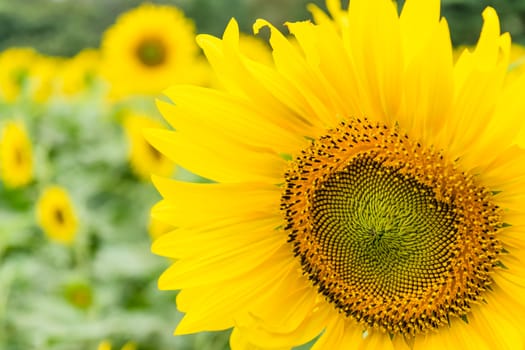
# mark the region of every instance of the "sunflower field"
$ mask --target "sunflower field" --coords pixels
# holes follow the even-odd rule
[[[194,350],[471,349],[525,349],[525,291],[525,192],[525,34],[525,1],[419,0],[325,0],[181,0],[144,2],[137,0],[0,0],[0,350]]]

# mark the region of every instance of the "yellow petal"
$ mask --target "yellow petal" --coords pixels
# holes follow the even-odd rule
[[[165,118],[175,129],[197,137],[212,140],[221,135],[229,137],[242,144],[259,147],[261,151],[269,148],[277,154],[282,153],[294,153],[301,149],[305,144],[303,136],[292,133],[281,125],[273,123],[266,119],[263,110],[258,110],[244,100],[215,90],[197,87],[185,86],[176,86],[166,90],[165,94],[173,101],[175,105],[160,101],[156,104]],[[206,100],[206,104],[201,103]]]
[[[242,220],[249,220],[255,218],[280,217],[278,204],[280,200],[281,191],[278,187],[267,184],[254,183],[226,184],[210,183],[206,184],[190,183],[154,176],[153,181],[157,189],[165,199],[157,204],[152,210],[152,215],[159,220],[177,227],[190,226],[200,223],[202,225],[217,223],[223,219],[233,219],[227,224],[233,224]]]
[[[275,154],[266,153],[244,147],[225,136],[220,138],[215,137],[211,139],[197,138],[190,134],[163,130],[149,129],[144,131],[148,142],[173,161],[194,173],[209,179],[221,182],[260,181],[275,183],[281,183],[286,165],[286,161]]]

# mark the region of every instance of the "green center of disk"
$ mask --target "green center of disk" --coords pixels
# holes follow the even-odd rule
[[[158,39],[151,38],[142,41],[138,46],[136,51],[139,61],[146,66],[151,67],[162,65],[166,61],[167,53],[165,45],[162,41]]]

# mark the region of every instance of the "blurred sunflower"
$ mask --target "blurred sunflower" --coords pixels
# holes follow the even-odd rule
[[[64,244],[71,244],[74,240],[78,227],[78,220],[73,205],[67,192],[64,188],[57,186],[50,186],[45,188],[36,205],[36,212],[38,223],[41,227],[46,235],[52,240]]]
[[[101,342],[100,342],[97,348],[97,350],[112,350],[112,345],[110,341],[105,340]],[[131,342],[131,341],[126,343],[122,346],[121,350],[136,350],[137,348],[137,346],[135,342]]]
[[[110,350],[112,349],[111,342],[110,342],[107,340],[102,340],[98,345],[97,350]]]
[[[27,80],[32,65],[34,61],[39,55],[31,48],[10,48],[0,53],[0,80],[0,95],[2,99],[8,102],[12,102],[18,98]]]
[[[199,51],[194,39],[195,28],[193,22],[184,16],[183,11],[171,6],[160,6],[147,3],[120,16],[115,25],[108,29],[104,35],[102,43],[102,52],[104,63],[104,74],[112,85],[113,95],[120,97],[132,94],[157,94],[170,85],[176,83],[201,83],[204,73],[202,64],[199,60]]]
[[[121,350],[136,350],[137,348],[137,344],[135,342],[129,341],[130,342],[126,342],[122,347]]]
[[[87,91],[92,85],[94,81],[100,74],[100,69],[101,55],[99,51],[94,49],[85,49],[72,58],[63,63],[60,70],[60,79],[59,90],[67,96],[78,94]]]
[[[6,187],[15,188],[27,185],[33,178],[33,159],[31,142],[26,132],[24,126],[20,123],[11,121],[4,124],[0,138],[0,177]]]
[[[523,349],[525,313],[525,152],[512,144],[523,118],[525,78],[510,87],[504,83],[509,61],[510,35],[500,33],[498,16],[491,7],[483,12],[484,24],[475,50],[464,52],[454,64],[448,25],[440,16],[440,0],[406,0],[400,15],[391,0],[351,0],[344,22],[287,23],[299,48],[266,21],[258,20],[253,28],[270,27],[275,68],[253,61],[240,52],[237,22],[229,23],[221,40],[204,34],[197,39],[227,91],[185,86],[173,87],[165,92],[174,103],[159,102],[159,109],[176,131],[152,130],[147,137],[158,150],[190,171],[215,181],[207,184],[187,183],[154,176],[154,182],[164,199],[153,208],[152,216],[178,228],[153,242],[153,252],[178,260],[159,278],[160,289],[182,289],[177,296],[177,307],[186,314],[175,331],[180,334],[234,327],[230,341],[233,349],[289,349],[318,337],[312,349]],[[331,0],[327,6],[341,15],[340,2]]]
[[[152,174],[164,176],[168,176],[172,174],[175,168],[175,164],[170,160],[155,149],[147,142],[143,134],[144,128],[158,128],[163,127],[161,123],[144,114],[130,113],[124,118],[123,125],[130,145],[129,150],[129,159],[131,167],[135,174],[144,180],[149,181]]]
[[[62,60],[56,57],[38,55],[33,61],[29,71],[30,94],[33,100],[38,103],[45,103],[56,91],[56,77]]]

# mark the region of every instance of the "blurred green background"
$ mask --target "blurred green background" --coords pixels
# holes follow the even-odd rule
[[[99,47],[102,32],[113,23],[118,14],[136,6],[143,1],[136,0],[0,0],[0,50],[12,46],[32,46],[42,53],[50,55],[69,56],[73,55],[85,47]],[[194,19],[199,33],[220,34],[231,17],[236,17],[243,31],[250,31],[251,25],[256,18],[267,18],[277,25],[289,20],[301,20],[309,17],[305,7],[306,3],[315,3],[324,8],[324,1],[320,0],[166,0],[150,2],[175,5],[183,9],[187,16]],[[525,0],[442,0],[442,14],[448,19],[454,45],[473,44],[477,39],[481,25],[481,12],[487,6],[493,6],[499,12],[503,30],[511,33],[515,42],[525,43]],[[401,4],[404,0],[397,0]]]

